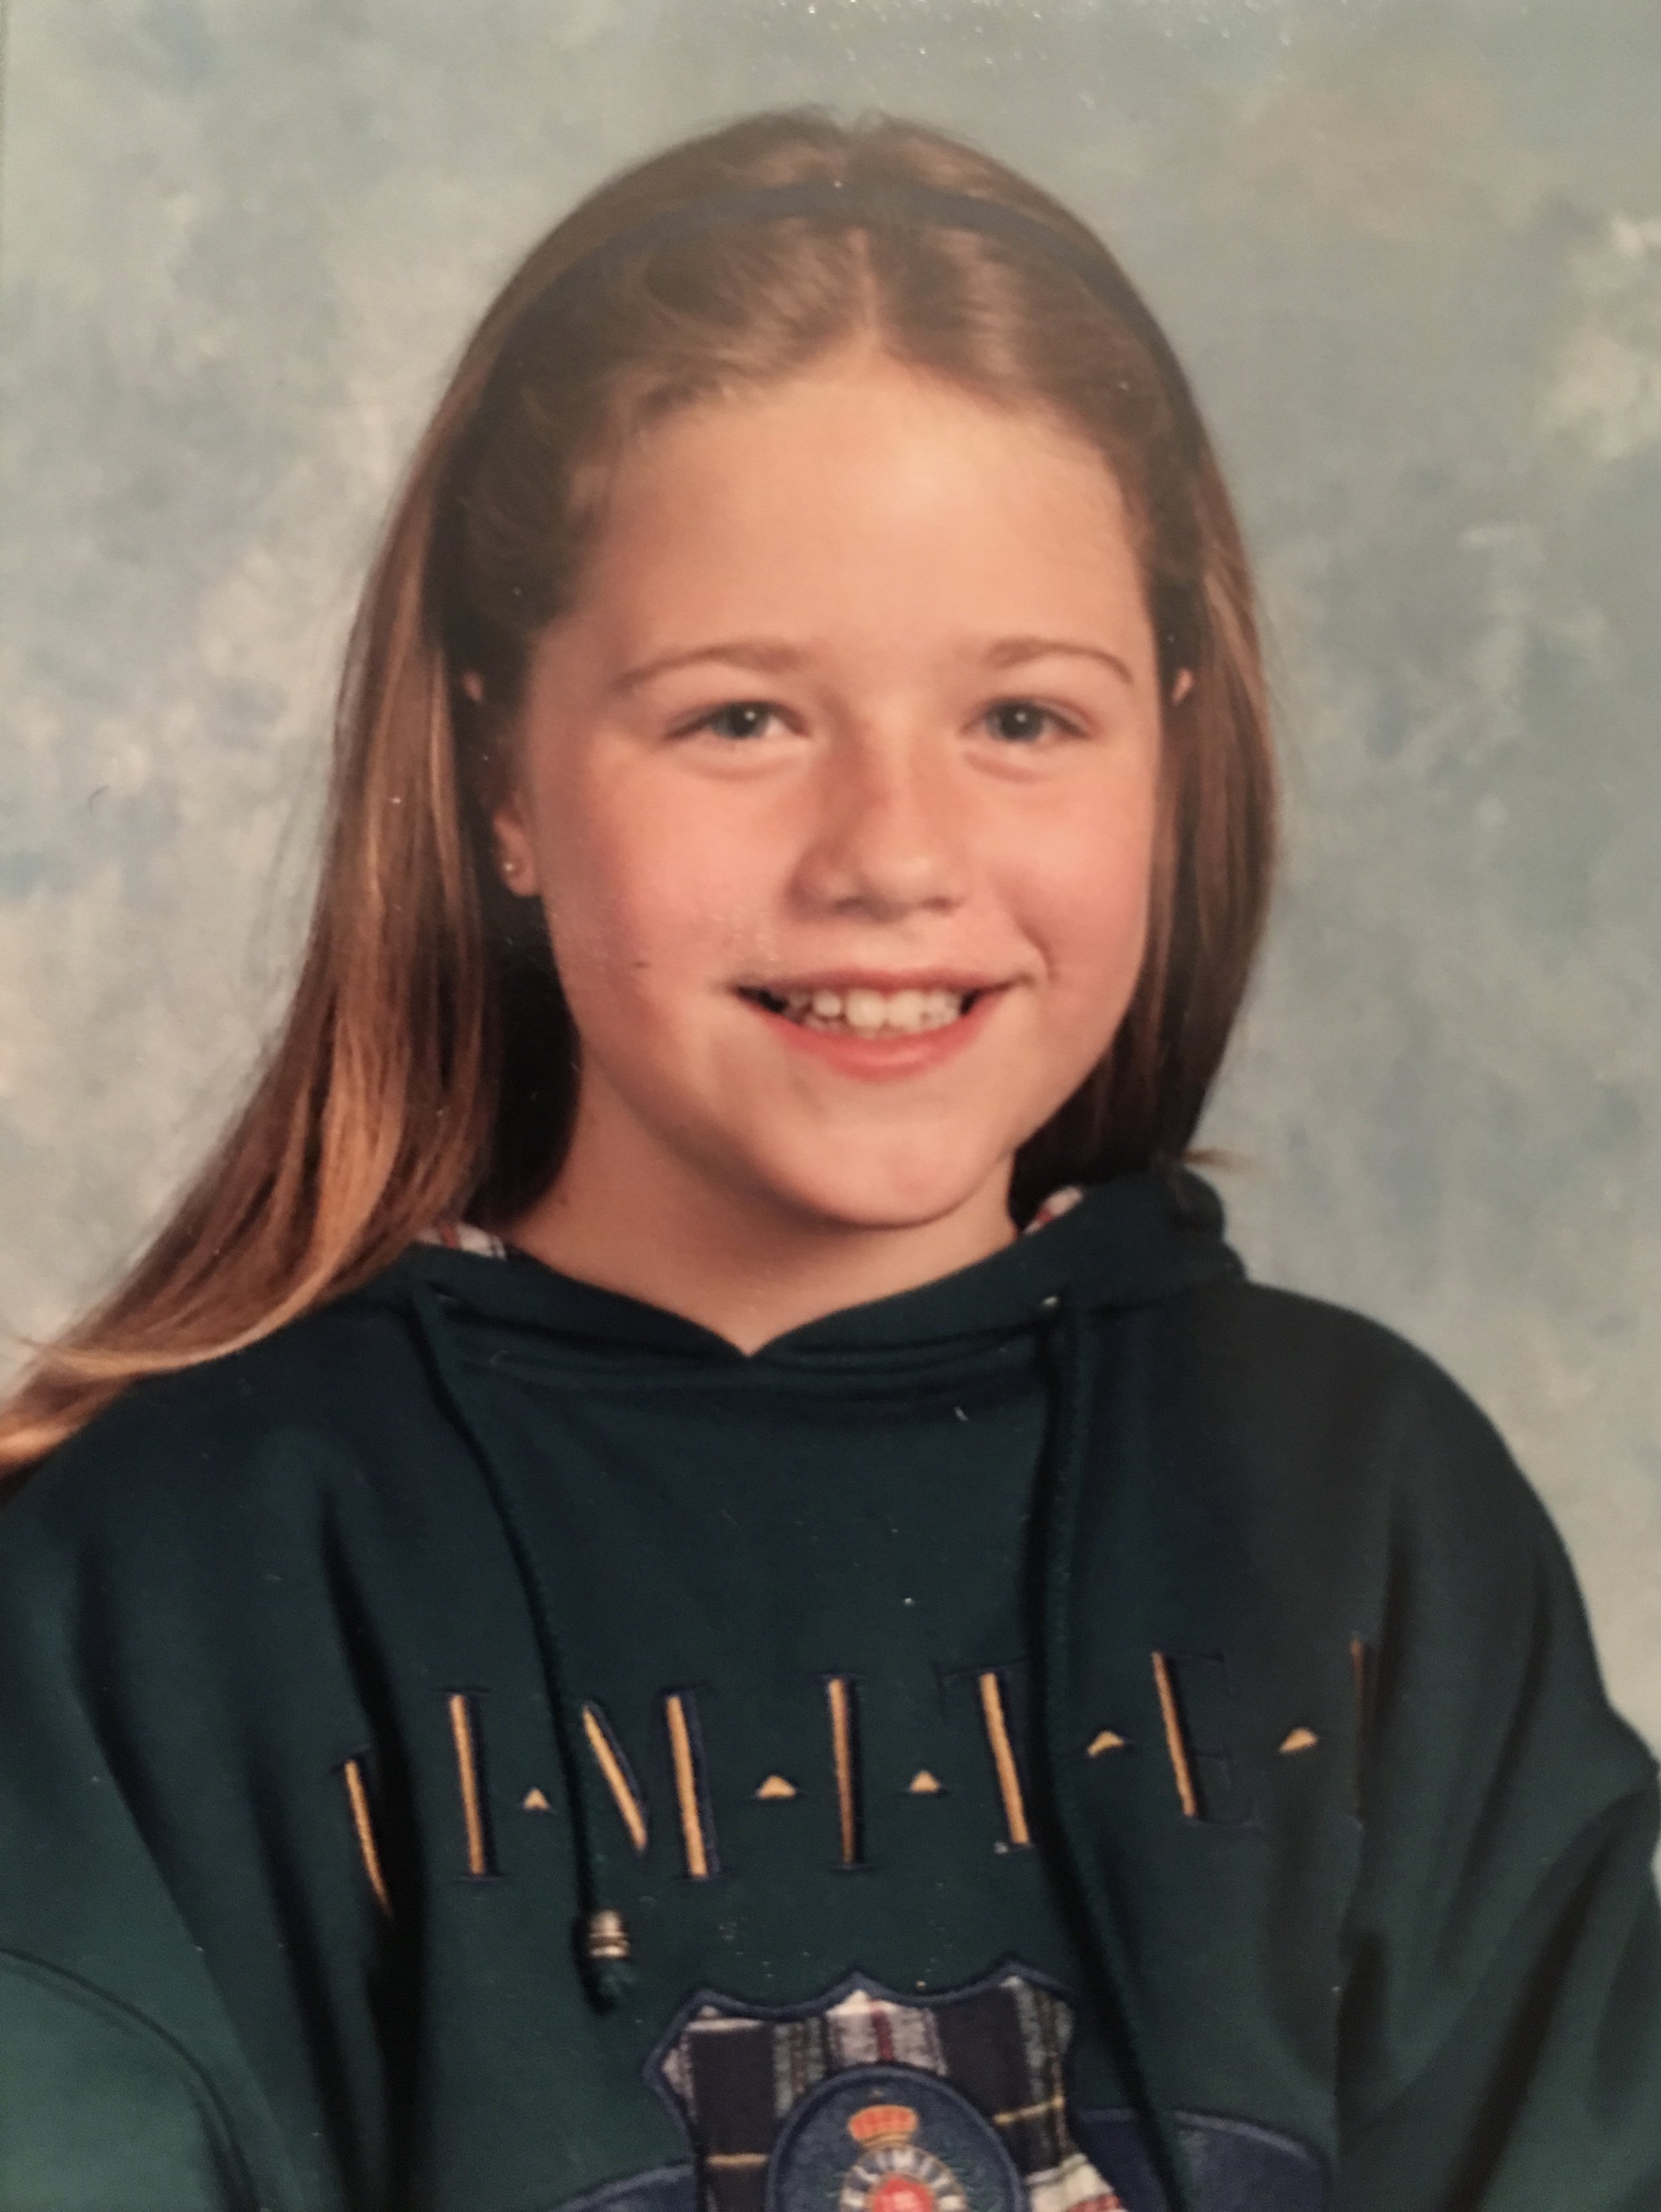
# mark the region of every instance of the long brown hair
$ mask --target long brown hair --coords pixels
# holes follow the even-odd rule
[[[1148,951],[1131,1008],[1102,1064],[1018,1155],[1011,1201],[1019,1217],[1048,1186],[1179,1159],[1189,1144],[1236,1014],[1263,920],[1274,844],[1275,789],[1249,569],[1227,490],[1156,329],[1095,235],[1050,198],[985,155],[928,128],[888,118],[853,127],[803,111],[757,117],[678,146],[605,184],[534,248],[483,319],[419,446],[360,605],[341,689],[330,823],[315,912],[292,1006],[249,1100],[137,1267],[100,1306],[42,1353],[0,1418],[0,1469],[36,1460],[137,1377],[194,1364],[247,1344],[373,1275],[441,1216],[506,1223],[558,1171],[575,1100],[576,1042],[537,909],[507,896],[489,860],[485,797],[508,743],[532,641],[569,603],[602,508],[607,459],[667,409],[778,380],[855,338],[995,402],[1045,410],[1090,440],[1119,479],[1138,544],[1168,687],[1187,670],[1188,689],[1166,711],[1164,805]],[[609,256],[604,284],[550,289],[569,265],[666,210],[730,189],[835,181],[940,187],[1025,212],[1093,259],[1105,281],[1085,282],[1060,258],[975,232],[914,222],[806,216],[721,225]],[[1118,286],[1135,311],[1117,313],[1102,295]]]

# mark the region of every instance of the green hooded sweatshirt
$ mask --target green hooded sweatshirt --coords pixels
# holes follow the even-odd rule
[[[38,1470],[0,1517],[0,2212],[1655,2212],[1661,2204],[1661,1932],[1649,1867],[1657,1824],[1653,1762],[1605,1704],[1573,1577],[1545,1516],[1480,1414],[1424,1358],[1356,1316],[1246,1283],[1203,1183],[1129,1176],[975,1267],[789,1332],[751,1357],[685,1320],[564,1278],[530,1258],[417,1247],[370,1285],[234,1357],[133,1389]]]

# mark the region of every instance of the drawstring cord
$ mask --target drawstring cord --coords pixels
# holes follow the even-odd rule
[[[1062,1294],[1052,1310],[1051,1342],[1059,1370],[1041,1543],[1042,1575],[1036,1652],[1048,1794],[1063,1863],[1082,1910],[1085,1959],[1105,2027],[1115,2030],[1129,2088],[1152,2134],[1153,2156],[1171,2212],[1198,2212],[1187,2160],[1171,2111],[1158,2095],[1134,1992],[1135,1981],[1116,1912],[1093,1854],[1089,1820],[1076,1793],[1067,1691],[1079,1531],[1097,1361],[1094,1336],[1072,1297]],[[453,1340],[429,1286],[411,1285],[411,1311],[441,1398],[466,1441],[508,1546],[532,1622],[570,1818],[581,1912],[575,1935],[578,1965],[592,2002],[601,2011],[615,2005],[634,1982],[626,1919],[608,1897],[611,1874],[598,1783],[581,1753],[582,1716],[569,1692],[547,1601],[483,1426],[462,1386]]]
[[[1094,1335],[1073,1297],[1063,1291],[1050,1306],[1056,1367],[1055,1423],[1041,1540],[1037,1650],[1041,1723],[1051,1808],[1067,1873],[1083,1908],[1084,1952],[1105,2026],[1116,2030],[1129,2088],[1151,2132],[1155,2164],[1172,2212],[1198,2212],[1187,2159],[1171,2110],[1158,2095],[1147,2047],[1148,2038],[1134,1996],[1135,1980],[1116,1913],[1095,1856],[1088,1818],[1074,1787],[1076,1757],[1068,1705],[1068,1674],[1081,1501],[1088,1468],[1087,1448],[1098,1355]]]
[[[441,1398],[468,1443],[510,1553],[532,1621],[570,1820],[581,1910],[574,1936],[578,1966],[594,2008],[605,2011],[616,2004],[634,1982],[628,1924],[620,1909],[605,1901],[610,1887],[610,1869],[596,1781],[581,1751],[582,1718],[569,1692],[552,1623],[553,1616],[484,1433],[462,1387],[453,1343],[432,1291],[419,1282],[411,1285],[414,1316]]]

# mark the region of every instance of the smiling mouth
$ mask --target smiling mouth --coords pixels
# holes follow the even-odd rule
[[[811,1030],[871,1039],[889,1036],[915,1036],[951,1026],[986,995],[986,987],[960,991],[943,988],[903,988],[891,993],[857,985],[846,989],[774,990],[761,987],[742,987],[739,994],[767,1011]]]

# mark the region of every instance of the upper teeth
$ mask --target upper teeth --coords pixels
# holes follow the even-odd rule
[[[905,988],[890,994],[862,986],[845,990],[786,991],[779,994],[788,1016],[815,1027],[845,1027],[870,1036],[887,1030],[912,1033],[945,1025],[959,1018],[966,994],[951,990]]]

